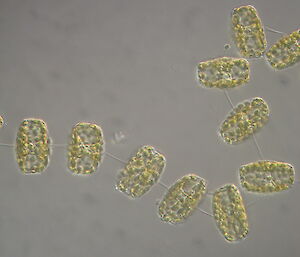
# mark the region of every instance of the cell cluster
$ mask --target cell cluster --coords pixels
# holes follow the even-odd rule
[[[227,184],[216,190],[213,195],[212,205],[213,213],[217,226],[219,230],[226,240],[231,241],[237,241],[243,239],[247,236],[249,229],[248,219],[242,197],[237,187],[233,184]]]
[[[184,176],[178,180],[170,187],[165,195],[159,204],[158,213],[161,219],[166,222],[174,224],[183,222],[195,211],[206,192],[206,181],[197,175],[193,174],[189,174]]]
[[[235,144],[243,141],[248,138],[261,128],[266,124],[269,118],[270,113],[269,108],[266,102],[261,98],[256,97],[252,99],[245,101],[237,105],[229,114],[225,119],[221,125],[219,132],[225,143]]]
[[[72,173],[79,175],[86,175],[94,173],[97,169],[102,159],[104,148],[104,142],[103,133],[101,129],[98,125],[90,123],[82,122],[74,126],[71,134],[68,149],[68,167]]]
[[[200,62],[198,66],[198,75],[200,83],[207,87],[212,87],[224,89],[225,88],[232,88],[244,84],[248,82],[250,78],[250,70],[249,63],[246,59],[240,58],[226,57],[217,58],[209,61]]]
[[[293,185],[295,181],[295,172],[294,167],[290,164],[282,162],[266,160],[259,160],[261,161],[254,162],[244,165],[240,166],[239,172],[240,182],[243,188],[250,192],[263,193],[269,193],[278,192],[289,189]]]
[[[25,119],[20,125],[17,135],[16,142],[16,159],[20,169],[24,174],[31,174],[40,173],[45,170],[49,162],[50,150],[50,140],[46,123],[40,119]]]
[[[118,175],[118,181],[116,187],[117,189],[132,198],[137,198],[142,196],[149,191],[154,184],[157,183],[166,165],[166,158],[153,147],[147,145],[140,148],[137,152],[129,161],[126,165],[125,168],[120,171]]]

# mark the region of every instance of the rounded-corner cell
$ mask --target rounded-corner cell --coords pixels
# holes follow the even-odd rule
[[[226,57],[216,58],[211,60],[200,62],[198,65],[198,72],[197,70],[198,75],[199,83],[204,86],[210,88],[221,88],[219,89],[233,88],[242,85],[246,83],[250,80],[250,67],[249,63],[246,59],[242,58]]]
[[[83,122],[78,122],[72,129],[69,142],[68,149],[68,167],[72,174],[77,175],[89,175],[95,173],[100,163],[102,162],[104,149],[104,142],[103,133],[101,127],[95,124],[91,123]]]
[[[213,215],[217,226],[220,232],[228,242],[236,242],[246,238],[249,231],[249,227],[247,215],[243,201],[242,197],[237,187],[233,184],[226,184],[215,191],[213,195],[212,203]]]
[[[295,171],[293,166],[288,163],[269,160],[260,160],[256,162],[252,162],[241,166],[239,170],[239,174],[240,182],[241,186],[246,190],[250,192],[261,193],[268,193],[279,192],[291,188],[295,182]]]
[[[2,116],[0,114],[0,128],[2,128],[4,123],[4,120]]]
[[[23,174],[38,174],[44,171],[49,164],[50,148],[50,139],[46,123],[43,120],[34,118],[29,118],[23,120],[19,127],[17,134],[16,141],[16,149],[15,147],[16,155],[16,159],[19,167]]]
[[[248,5],[233,8],[231,15],[231,28],[233,41],[242,56],[246,58],[257,58],[263,56],[264,52],[265,52],[267,47],[267,43],[264,28],[260,18],[257,11],[254,6]]]
[[[207,182],[202,178],[197,175],[193,174],[189,174],[182,177],[175,182],[167,191],[163,198],[160,202],[158,208],[158,215],[162,221],[173,224],[183,223],[188,217],[192,215],[205,195]]]
[[[146,145],[138,149],[137,153],[132,157],[122,170],[118,173],[117,180],[116,189],[123,193],[132,198],[140,198],[151,189],[153,185],[157,183],[166,166],[166,158],[153,147],[154,146]]]
[[[220,126],[219,133],[223,140],[227,143],[232,144],[236,144],[243,141],[249,137],[256,132],[266,124],[269,118],[270,112],[269,108],[267,104],[261,97],[256,97],[251,99],[247,100],[236,105],[227,116]]]
[[[300,29],[299,29],[287,35],[286,35],[281,38],[274,44],[269,48],[265,54],[265,58],[272,68],[276,70],[280,70],[285,69],[294,65],[300,61]]]

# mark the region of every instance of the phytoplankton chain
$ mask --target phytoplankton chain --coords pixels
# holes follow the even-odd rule
[[[126,165],[128,162],[124,160],[123,160],[115,155],[106,151],[105,150],[104,156],[107,156],[114,160],[115,160],[121,163]],[[50,147],[57,148],[65,148],[66,151],[68,146],[67,144],[52,144],[54,143],[50,144]],[[200,211],[202,213],[210,217],[213,217],[213,215],[202,209],[198,206],[195,208]],[[170,188],[165,184],[165,183],[160,180],[156,183],[159,185],[163,188],[167,190]],[[14,144],[0,143],[0,146],[9,147],[16,147],[16,145]]]
[[[195,174],[186,174],[169,186],[161,181],[161,177],[166,167],[166,157],[151,145],[143,145],[127,162],[111,153],[105,151],[105,141],[101,127],[93,123],[81,122],[73,126],[68,144],[53,144],[49,135],[46,122],[40,119],[29,118],[23,120],[19,127],[15,144],[0,144],[0,146],[15,148],[16,159],[22,174],[35,174],[43,172],[49,165],[52,148],[65,148],[68,168],[73,174],[84,175],[95,173],[102,162],[105,155],[125,165],[117,174],[116,189],[132,199],[138,199],[151,190],[156,183],[167,190],[158,205],[157,213],[162,221],[172,224],[182,223],[197,210],[210,217],[214,218],[219,231],[227,241],[233,242],[246,238],[249,230],[248,219],[244,202],[238,187],[233,184],[226,184],[211,192],[207,190],[207,181]],[[268,105],[263,99],[258,97],[247,100],[234,106],[227,89],[244,85],[250,81],[250,64],[247,58],[264,58],[275,70],[284,69],[300,61],[300,30],[287,34],[263,25],[256,9],[250,5],[234,8],[231,16],[232,30],[232,38],[242,58],[230,57],[221,57],[198,63],[198,77],[201,84],[208,88],[218,88],[222,90],[232,110],[221,124],[219,132],[225,143],[233,145],[239,143],[252,136],[254,144],[260,160],[255,162],[242,165],[239,170],[239,178],[241,187],[246,191],[266,194],[289,189],[295,182],[295,170],[291,164],[275,161],[265,160],[262,150],[254,133],[264,126],[269,119],[270,111]],[[276,43],[267,50],[267,43],[265,30],[283,35]],[[206,196],[212,196],[212,214],[200,208],[199,205]],[[0,128],[3,124],[3,120],[0,115]],[[251,201],[246,207],[250,206],[256,201]]]

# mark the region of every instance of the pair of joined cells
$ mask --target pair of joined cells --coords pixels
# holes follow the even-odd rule
[[[25,119],[21,124],[17,133],[16,146],[16,159],[21,171],[25,174],[35,174],[40,173],[45,170],[49,163],[50,151],[50,139],[46,123],[42,120],[38,119]],[[96,171],[100,162],[101,162],[104,148],[104,143],[103,134],[101,128],[95,124],[82,122],[73,127],[68,146],[68,167],[72,173],[81,175],[90,174]]]
[[[267,62],[275,69],[283,69],[293,65],[300,61],[300,30],[295,31],[288,35],[282,37],[267,50],[267,42],[263,26],[256,9],[252,6],[248,5],[249,6],[242,6],[234,9],[231,16],[231,27],[233,39],[241,55],[246,58],[257,58],[265,55]]]
[[[221,234],[225,237],[225,239],[231,242],[243,239],[248,235],[249,227],[246,210],[240,193],[236,186],[231,184],[222,187],[216,190],[213,195],[212,206],[214,218]],[[239,170],[240,183],[243,188],[249,192],[260,193],[269,193],[278,192],[289,189],[295,183],[295,172],[293,166],[287,163],[266,160],[262,160],[241,166]]]
[[[231,26],[233,39],[240,53],[243,58],[223,57],[199,63],[198,68],[198,76],[200,83],[207,87],[224,88],[231,88],[239,86],[248,82],[250,78],[250,67],[249,62],[244,58],[257,58],[264,55],[268,63],[275,69],[284,69],[293,65],[300,61],[300,30],[295,31],[288,35],[286,35],[281,38],[266,51],[267,45],[266,37],[262,23],[255,8],[252,6],[241,6],[233,10],[231,18]]]

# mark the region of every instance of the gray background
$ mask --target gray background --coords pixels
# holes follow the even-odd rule
[[[142,144],[152,144],[165,154],[168,162],[161,182],[169,185],[186,173],[193,172],[207,179],[210,192],[225,183],[238,183],[237,172],[240,165],[259,158],[252,139],[237,146],[227,146],[217,135],[217,127],[231,108],[222,91],[200,88],[196,80],[196,66],[199,61],[224,55],[237,56],[235,49],[224,50],[224,45],[230,43],[229,30],[229,17],[233,8],[245,3],[252,4],[257,8],[265,25],[289,33],[299,27],[300,1],[267,0],[263,1],[191,0],[29,0],[1,0],[0,6],[0,111],[6,123],[0,134],[0,142],[13,144],[18,126],[23,118],[34,117],[46,120],[54,144],[65,144],[72,126],[79,121],[91,121],[101,125],[104,131],[107,151],[126,161]],[[106,156],[97,173],[89,177],[72,176],[66,169],[66,150],[54,147],[49,168],[42,175],[22,176],[16,165],[13,148],[1,146],[0,151],[0,257],[88,257],[93,256],[110,257],[245,256],[299,256],[300,223],[299,218],[299,185],[288,191],[265,197],[255,196],[242,192],[246,202],[258,201],[248,208],[250,231],[248,238],[240,243],[228,244],[217,230],[213,219],[198,212],[182,225],[172,226],[162,223],[156,214],[157,202],[163,195],[165,189],[158,185],[140,200],[131,200],[114,189],[115,177],[122,164]],[[229,92],[234,104],[255,96],[263,97],[269,104],[272,112],[270,122],[256,136],[266,159],[284,160],[300,167],[299,152],[300,148],[299,83],[299,66],[275,73],[262,59],[251,61],[251,82]],[[269,45],[279,38],[279,34],[266,32]],[[121,132],[125,135],[125,140],[113,142],[114,134]],[[209,196],[200,207],[211,212]]]

